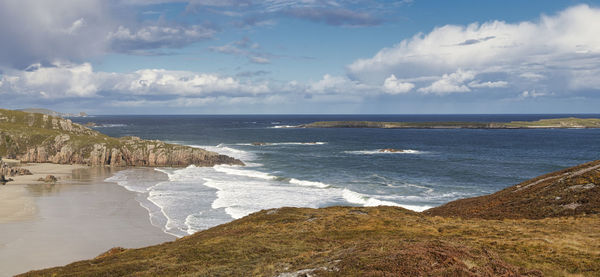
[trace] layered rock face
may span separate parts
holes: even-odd
[[[170,144],[155,140],[145,140],[135,137],[113,138],[62,118],[39,114],[32,114],[16,111],[0,110],[0,156],[6,156],[12,158],[19,159],[23,162],[47,162],[61,164],[77,164],[123,166],[185,166],[189,165],[210,166],[220,164],[243,165],[240,160],[201,149],[186,146]]]

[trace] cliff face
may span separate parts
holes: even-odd
[[[135,137],[113,138],[75,123],[70,120],[46,115],[4,110],[0,110],[0,155],[20,160],[24,162],[46,162],[62,164],[77,164],[123,166],[185,166],[193,164],[200,166],[212,166],[218,164],[229,164],[244,165],[241,161],[230,157],[201,149],[179,145],[169,144],[154,140],[145,140]]]

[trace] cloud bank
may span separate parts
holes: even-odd
[[[439,27],[426,34],[421,33],[392,47],[383,49],[370,58],[357,60],[348,66],[348,74],[352,79],[367,83],[382,83],[392,74],[399,80],[416,80],[426,77],[437,76],[433,82],[419,81],[417,92],[442,94],[470,92],[475,89],[487,89],[510,88],[520,91],[536,89],[542,91],[551,88],[565,92],[589,89],[596,90],[600,89],[600,79],[591,77],[600,75],[600,10],[586,5],[579,5],[567,9],[555,15],[543,15],[536,21],[509,23],[502,21],[492,21],[481,24],[473,23],[467,26],[447,25]]]

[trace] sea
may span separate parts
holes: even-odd
[[[133,168],[120,171],[106,180],[136,193],[136,200],[145,208],[152,223],[167,233],[180,237],[246,216],[259,210],[283,207],[304,207],[317,208],[337,205],[368,206],[390,205],[420,211],[458,199],[488,194],[540,175],[600,158],[600,129],[392,129],[296,128],[301,124],[328,120],[401,121],[419,122],[426,121],[504,122],[518,120],[534,120],[574,116],[582,118],[600,117],[598,114],[556,115],[530,114],[524,115],[512,114],[508,115],[116,115],[73,118],[78,123],[94,122],[99,125],[93,128],[112,137],[135,136],[206,149],[241,159],[247,166],[218,165],[213,167],[157,168]],[[405,151],[392,153],[379,152],[387,148],[400,149]]]

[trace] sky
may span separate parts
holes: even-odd
[[[600,1],[554,1],[540,0],[518,1],[444,1],[422,0],[385,1],[340,0],[94,0],[1,0],[0,5],[0,108],[11,109],[41,107],[64,112],[86,112],[90,114],[451,114],[530,113],[600,113]]]

